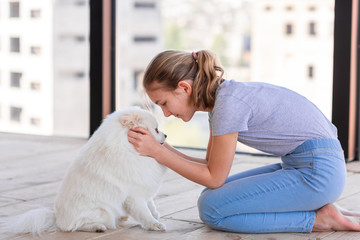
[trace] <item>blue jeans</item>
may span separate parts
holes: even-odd
[[[346,171],[343,151],[338,140],[334,139],[313,139],[305,142],[299,146],[291,153],[282,157],[282,163],[273,164],[239,173],[229,177],[222,187],[215,189],[206,188],[201,194],[198,201],[198,206],[200,217],[205,224],[212,228],[225,231],[255,233],[284,232],[311,232],[314,223],[316,210],[329,203],[333,203],[341,194],[345,185],[346,177]]]

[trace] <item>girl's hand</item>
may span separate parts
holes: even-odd
[[[137,127],[133,129],[131,129],[128,133],[128,141],[133,145],[135,149],[140,155],[154,157],[154,156],[161,146],[161,144],[157,142],[151,132],[141,127]]]

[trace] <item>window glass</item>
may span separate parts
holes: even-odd
[[[134,79],[141,75],[139,71],[144,70],[149,62],[157,53],[166,49],[178,49],[190,51],[201,49],[209,49],[215,52],[220,59],[226,72],[225,78],[240,81],[257,81],[266,82],[286,87],[298,92],[314,102],[330,120],[331,116],[332,86],[334,0],[319,1],[315,0],[304,1],[290,0],[281,1],[263,0],[206,0],[202,1],[192,0],[164,0],[160,1],[136,1],[131,5],[121,2],[117,2],[118,55],[119,55],[117,84],[118,88],[117,106],[122,109],[123,103],[127,106],[142,103],[141,82],[133,80],[132,84],[126,79]],[[168,136],[168,142],[176,146],[199,147],[204,148],[207,144],[209,130],[207,113],[197,113],[191,121],[187,123],[173,117],[165,118],[159,108],[155,106],[155,111],[161,122],[161,128]],[[239,144],[238,151],[255,151]],[[138,86],[138,91],[133,90],[133,86]]]
[[[20,3],[16,1],[12,1],[10,2],[9,3],[9,17],[12,18],[19,18],[20,16],[20,7],[19,9]]]
[[[22,73],[18,72],[11,72],[10,75],[10,85],[11,87],[20,88],[21,84]]]
[[[89,133],[89,0],[79,0],[43,1],[24,0],[20,1],[12,0],[0,0],[0,22],[1,36],[0,66],[1,70],[0,101],[2,113],[0,123],[0,131],[30,134],[81,137],[88,137]]]
[[[18,37],[11,37],[10,40],[10,52],[15,53],[19,53],[20,51],[20,38]]]

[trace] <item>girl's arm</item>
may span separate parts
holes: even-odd
[[[207,165],[208,163],[209,155],[210,155],[209,153],[211,149],[212,141],[212,132],[210,129],[210,134],[207,149],[206,158],[204,159],[191,157],[191,156],[186,155],[179,151],[174,148],[170,145],[165,142],[163,145],[169,150],[186,159],[190,161],[196,162]]]
[[[217,188],[223,185],[225,182],[229,173],[233,160],[236,148],[237,138],[237,133],[232,133],[214,137],[210,133],[210,139],[209,144],[210,146],[207,151],[207,156],[208,164],[206,165],[199,164],[196,162],[188,161],[185,157],[170,150],[166,147],[156,142],[156,141],[149,131],[143,128],[137,128],[133,131],[129,131],[128,136],[129,142],[133,144],[135,149],[142,155],[153,157],[160,163],[168,167],[184,177],[192,181],[210,188]]]
[[[186,155],[179,151],[174,148],[170,145],[165,142],[163,145],[163,146],[172,152],[185,159],[190,161],[199,163],[207,165],[207,163],[206,159],[197,158]]]

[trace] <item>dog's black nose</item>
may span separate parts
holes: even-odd
[[[164,134],[164,137],[167,138],[167,136],[168,135]]]

